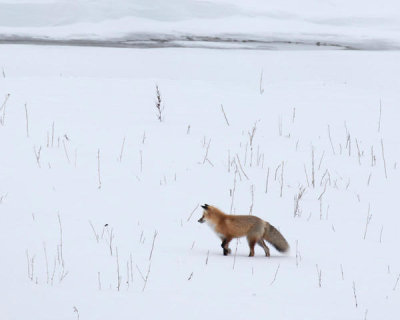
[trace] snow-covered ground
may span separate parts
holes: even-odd
[[[400,260],[397,252],[399,240],[399,155],[400,53],[395,51],[226,51],[195,49],[129,49],[2,45],[0,49],[0,214],[1,225],[0,319],[214,319],[267,317],[273,319],[398,319],[400,315]],[[257,215],[279,228],[292,247],[288,255],[282,255],[271,248],[272,258],[266,258],[260,248],[256,248],[256,257],[249,259],[246,240],[232,241],[233,255],[224,258],[218,239],[207,226],[197,223],[203,203],[214,204],[227,212]],[[161,94],[164,120],[159,123],[156,113],[156,84]],[[304,192],[295,209],[300,190]]]
[[[400,48],[400,5],[398,1],[392,0],[377,1],[373,0],[333,0],[329,1],[311,0],[275,0],[271,1],[257,0],[239,1],[227,0],[209,1],[175,0],[166,1],[162,0],[95,0],[0,0],[0,42],[59,43],[79,44],[86,43],[104,46],[200,47],[247,48],[269,49],[279,47],[301,48],[318,45],[331,47],[375,50]]]

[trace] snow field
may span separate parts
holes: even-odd
[[[158,318],[167,315],[172,318],[226,318],[242,319],[256,316],[289,319],[379,319],[396,319],[399,314],[399,260],[396,254],[399,174],[397,168],[398,154],[399,53],[395,52],[275,52],[180,50],[147,50],[18,46],[2,46],[0,61],[3,72],[0,79],[0,116],[4,123],[0,128],[0,209],[3,227],[0,244],[4,259],[1,265],[2,310],[6,319],[57,319]],[[233,255],[224,257],[217,237],[205,226],[197,223],[203,203],[213,204],[227,212],[257,215],[279,228],[292,247],[289,255],[281,255],[271,248],[272,258],[264,258],[261,248],[256,248],[256,257],[249,259],[246,240],[231,243]],[[160,89],[165,121],[160,123],[155,115],[156,84]],[[295,213],[295,206],[301,188],[305,188]]]

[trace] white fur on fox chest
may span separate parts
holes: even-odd
[[[207,220],[206,221],[207,223],[210,227],[218,236],[219,237],[222,239],[226,238],[224,236],[224,235],[216,231],[216,224],[211,221]]]

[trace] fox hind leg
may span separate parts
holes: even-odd
[[[266,256],[269,257],[270,257],[270,251],[268,247],[265,243],[263,239],[262,239],[258,241],[258,244],[264,249],[265,253]]]

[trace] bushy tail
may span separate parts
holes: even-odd
[[[270,243],[280,252],[287,252],[289,248],[289,244],[279,231],[273,226],[269,224],[266,228],[264,234],[264,239],[266,240]]]

